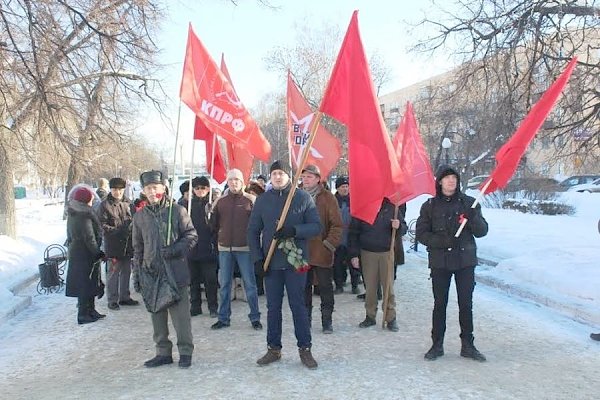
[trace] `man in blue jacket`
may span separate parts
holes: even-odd
[[[272,188],[258,198],[251,213],[248,228],[248,241],[252,260],[257,268],[262,268],[272,240],[276,239],[279,243],[295,244],[296,248],[302,250],[302,258],[308,261],[308,239],[320,234],[321,226],[317,209],[310,195],[306,191],[296,190],[282,228],[275,232],[278,220],[281,216],[284,205],[291,188],[290,173],[291,169],[281,161],[275,161],[270,168]],[[284,288],[287,293],[289,306],[292,312],[295,333],[301,362],[310,369],[315,369],[318,365],[311,353],[311,336],[304,294],[306,282],[306,273],[298,270],[290,263],[283,249],[277,248],[270,261],[265,279],[265,286],[267,297],[267,353],[256,362],[262,366],[277,361],[281,358],[282,306]]]

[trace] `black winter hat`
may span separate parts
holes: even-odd
[[[291,168],[287,162],[280,160],[276,160],[271,164],[269,172],[271,173],[275,170],[281,170],[285,172],[288,176],[291,176]]]
[[[210,183],[209,179],[205,176],[199,176],[201,177],[197,177],[193,178],[192,183],[192,187],[196,187],[201,186],[210,187]]]
[[[266,182],[267,181],[269,180],[265,177],[265,176],[261,174],[262,175],[258,175],[256,179],[257,180],[261,179]]]
[[[348,177],[344,176],[339,176],[341,177],[337,177],[335,181],[335,188],[337,189],[341,186],[345,184],[349,184],[349,180]]]
[[[140,176],[140,182],[142,186],[143,187],[144,187],[150,184],[163,184],[164,186],[164,181],[162,172],[161,171],[151,170],[152,171],[147,171],[142,173]]]
[[[180,186],[179,189],[182,196],[187,192],[189,192],[190,185],[190,181],[189,180],[185,180]]]
[[[124,189],[126,186],[126,181],[119,177],[115,177],[109,180],[109,188]]]

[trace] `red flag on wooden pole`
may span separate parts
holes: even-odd
[[[502,146],[496,153],[497,164],[495,168],[488,179],[481,185],[480,189],[485,194],[493,192],[506,186],[516,170],[521,159],[530,143],[542,125],[547,116],[554,106],[567,83],[570,76],[577,63],[577,59],[575,56],[567,66],[563,72],[547,90],[537,103],[533,106],[527,115],[509,141]]]
[[[349,172],[352,180],[350,187],[351,215],[372,224],[385,197],[393,197],[397,187],[401,187],[403,177],[391,142],[382,117],[358,28],[357,11],[354,12],[319,110],[347,125],[348,134]]]
[[[288,72],[287,97],[288,142],[291,159],[294,166],[297,169],[303,152],[313,124],[315,113],[312,111]],[[341,145],[338,139],[332,135],[323,127],[319,125],[306,162],[309,164],[313,164],[319,167],[323,179],[326,179],[335,167],[341,156]]]
[[[429,158],[423,144],[414,114],[412,103],[407,102],[404,114],[400,122],[396,135],[393,140],[393,143],[400,166],[402,172],[405,177],[404,181],[404,185],[392,201],[396,204],[402,204],[422,194],[436,195],[434,175],[429,162]]]
[[[188,39],[180,89],[180,98],[202,121],[210,131],[217,132],[226,140],[243,145],[248,149],[248,151],[265,162],[269,160],[271,151],[270,145],[238,97],[229,81],[220,70],[203,45],[194,33],[190,24],[188,34]]]

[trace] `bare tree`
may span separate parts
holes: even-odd
[[[599,60],[600,42],[600,8],[595,0],[460,0],[455,2],[452,10],[444,10],[440,4],[435,4],[443,16],[436,19],[424,19],[420,24],[435,31],[434,35],[419,42],[414,50],[429,53],[444,51],[453,53],[463,65],[453,84],[456,88],[443,100],[454,107],[462,96],[473,96],[472,101],[477,101],[476,112],[479,129],[484,129],[500,138],[506,139],[551,81],[557,77],[571,58],[578,55],[579,63],[568,87],[555,110],[538,136],[538,140],[553,143],[555,159],[579,157],[587,160],[590,166],[597,165],[600,154],[600,68]],[[498,140],[495,144],[499,146],[504,140]]]
[[[30,158],[35,144],[52,138],[53,142],[62,146],[71,157],[68,180],[68,186],[82,179],[85,169],[83,161],[88,159],[90,151],[101,138],[117,141],[129,134],[124,129],[140,104],[151,103],[160,109],[162,102],[160,85],[150,78],[157,65],[154,59],[156,48],[153,39],[162,13],[157,2],[149,0],[15,0],[3,0],[0,6],[0,59],[0,96],[3,100],[0,107],[0,209],[7,211],[0,216],[0,234],[15,235],[14,202],[12,195],[12,176],[14,154],[22,154]]]

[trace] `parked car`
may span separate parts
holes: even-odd
[[[526,178],[515,178],[510,181],[506,186],[505,191],[512,192],[523,190],[534,192],[553,192],[562,190],[560,186],[558,181],[552,178],[532,177]]]
[[[467,181],[466,189],[476,189],[484,182],[489,178],[489,175],[479,175],[471,178]]]
[[[590,193],[600,193],[600,178],[597,179],[590,183],[575,185],[570,187],[567,191],[571,192]]]
[[[564,180],[559,184],[562,190],[567,190],[571,187],[576,185],[587,184],[591,183],[600,177],[600,175],[576,175],[568,178]]]

